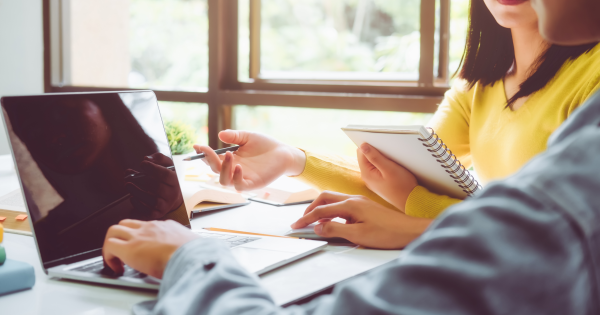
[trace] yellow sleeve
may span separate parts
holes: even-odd
[[[406,203],[406,214],[414,217],[429,218],[435,218],[447,208],[462,201],[461,199],[456,199],[446,196],[433,193],[421,186],[417,186],[410,194]]]
[[[469,130],[470,114],[470,98],[472,98],[472,94],[469,90],[466,81],[458,80],[450,90],[446,92],[445,97],[429,124],[429,125],[440,137],[466,168],[470,167],[472,163],[470,152]],[[421,186],[417,186],[411,193],[408,198],[405,207],[406,214],[415,217],[430,218],[434,218],[450,206],[461,201],[450,197],[433,193]]]
[[[310,185],[320,191],[328,190],[353,195],[362,195],[389,208],[397,210],[394,206],[390,204],[372,191],[368,189],[361,177],[359,168],[356,160],[351,159],[339,156],[322,155],[306,151],[304,151],[306,155],[306,164],[303,173],[295,177]]]

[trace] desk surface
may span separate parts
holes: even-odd
[[[156,292],[106,286],[49,278],[41,268],[34,241],[31,237],[6,233],[4,242],[7,252],[8,258],[26,262],[34,266],[36,274],[36,283],[32,290],[28,290],[0,297],[2,314],[130,314],[131,306],[138,302],[155,298]],[[326,249],[297,261],[262,275],[260,279],[278,304],[283,305],[293,302],[325,289],[335,284],[382,265],[398,257],[400,251],[390,251],[363,249],[346,245],[329,245]],[[288,230],[290,225],[303,213],[306,205],[276,207],[258,203],[253,203],[247,206],[229,210],[211,212],[195,216],[191,223],[194,229],[205,227],[216,227],[275,234],[281,234]],[[0,196],[19,187],[14,174],[0,167]],[[0,156],[0,166],[5,159],[9,160],[6,156]]]

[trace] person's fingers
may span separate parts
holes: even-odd
[[[131,219],[124,219],[119,222],[119,225],[121,225],[134,229],[140,228],[144,223],[144,221],[137,220]]]
[[[255,186],[255,184],[253,180],[243,178],[243,173],[242,166],[238,164],[238,165],[235,166],[233,173],[233,184],[236,190],[241,192],[244,191],[253,189]]]
[[[308,206],[303,215],[305,215],[310,212],[315,208],[321,205],[338,202],[345,200],[353,196],[349,195],[348,195],[341,193],[329,191],[324,191]]]
[[[172,159],[168,157],[161,153],[155,153],[153,154],[145,157],[144,160],[153,162],[153,163],[164,167],[173,166],[174,166]]]
[[[106,238],[104,239],[115,238],[120,239],[126,241],[130,240],[133,236],[133,229],[129,227],[122,225],[112,225],[107,231]]]
[[[219,139],[225,143],[232,144],[236,144],[242,146],[248,143],[251,133],[246,131],[226,130],[219,132]]]
[[[104,243],[102,250],[104,262],[105,266],[107,266],[111,269],[118,275],[122,275],[124,272],[124,263],[120,258],[123,252],[126,251],[126,246],[127,242],[117,238],[107,237]]]
[[[142,189],[136,185],[130,182],[129,182],[125,184],[125,186],[126,190],[135,198],[140,200],[141,201],[145,204],[152,206],[154,206],[157,202],[157,197],[153,194],[149,192]]]
[[[357,151],[357,159],[359,167],[361,174],[366,174],[373,170],[377,168],[369,161],[360,148],[358,148]]]
[[[219,180],[220,184],[224,186],[228,186],[231,184],[233,167],[233,155],[230,151],[225,153],[225,158],[223,162],[221,167],[221,171]]]
[[[208,146],[196,145],[194,145],[194,148],[198,154],[204,153],[205,154],[205,158],[203,158],[204,162],[208,164],[213,172],[219,174],[221,171],[221,167],[222,161],[219,156],[219,155],[215,153],[213,149]]]
[[[328,222],[324,222],[315,226],[314,231],[317,235],[328,238],[343,238],[352,241],[355,237],[355,236],[360,234],[361,224],[345,224],[333,221]]]
[[[165,167],[150,161],[146,160],[141,162],[140,166],[146,174],[155,178],[162,182],[171,186],[178,184],[177,180],[177,176],[175,172]]]
[[[372,164],[383,174],[387,170],[393,166],[393,164],[397,165],[395,162],[389,159],[382,154],[376,149],[367,143],[362,143],[360,148],[367,160]]]
[[[297,221],[291,225],[291,228],[294,229],[302,228],[307,226],[322,219],[332,219],[338,217],[343,218],[350,221],[354,221],[352,219],[354,208],[348,205],[346,201],[337,202],[337,203],[322,205],[317,207],[302,217]]]

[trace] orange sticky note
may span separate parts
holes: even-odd
[[[15,219],[19,221],[22,221],[26,220],[28,216],[23,214],[22,215],[18,215]]]
[[[6,217],[4,217],[0,216],[0,222],[2,222],[6,220]]]

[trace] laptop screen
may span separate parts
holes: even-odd
[[[108,228],[126,218],[142,220],[162,220],[171,219],[189,227],[189,221],[174,168],[156,97],[152,91],[131,91],[131,92],[56,94],[36,96],[4,97],[2,101],[3,114],[17,167],[21,184],[43,264],[46,268],[99,255]]]

